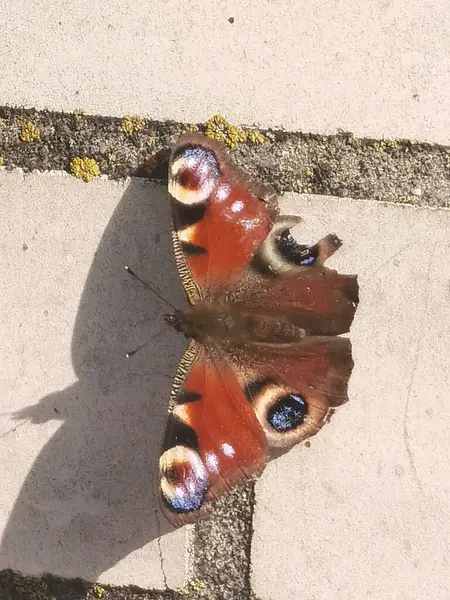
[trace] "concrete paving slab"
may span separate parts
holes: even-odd
[[[450,103],[448,92],[450,85],[449,60],[450,12],[442,0],[376,0],[370,3],[339,1],[320,2],[316,0],[246,3],[234,0],[224,3],[189,2],[180,1],[128,4],[115,0],[100,4],[74,0],[68,9],[64,2],[20,0],[6,4],[0,26],[0,50],[3,66],[0,90],[1,103],[71,111],[81,107],[92,113],[115,115],[135,113],[154,118],[201,122],[219,110],[235,122],[318,132],[335,132],[337,127],[363,136],[416,138],[440,143],[450,143]]]
[[[301,446],[270,465],[256,487],[257,501],[252,554],[254,591],[263,600],[275,600],[372,598],[378,600],[446,600],[450,595],[448,552],[450,537],[450,493],[448,463],[449,450],[450,340],[450,212],[371,202],[314,197],[307,198],[288,193],[283,206],[307,218],[299,230],[313,239],[335,230],[346,242],[330,263],[342,271],[359,273],[361,300],[350,336],[354,347],[355,368],[350,385],[350,400],[311,442],[311,447]]]
[[[159,289],[177,304],[182,299],[181,290],[176,288],[168,230],[170,219],[165,187],[139,179],[117,184],[102,178],[87,185],[64,173],[30,174],[0,170],[0,224],[1,318],[0,469],[0,570],[9,567],[27,574],[50,572],[56,575],[159,588],[181,585],[184,579],[184,532],[173,532],[158,511],[155,493],[155,472],[171,384],[170,378],[183,350],[183,340],[167,331],[158,339],[127,362],[123,353],[143,342],[164,325],[161,318],[166,307],[123,270],[128,263],[145,278],[158,282]]]

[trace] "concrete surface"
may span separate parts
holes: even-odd
[[[70,2],[19,0],[5,4],[0,25],[0,53],[3,67],[0,88],[1,103],[71,111],[81,107],[91,113],[116,115],[136,113],[158,119],[171,119],[202,122],[218,111],[237,122],[332,133],[338,128],[373,137],[403,137],[450,144],[450,129],[442,125],[450,121],[450,76],[449,63],[450,11],[443,0],[376,0],[369,2],[294,0],[278,4],[268,0],[246,3],[235,1],[216,3],[179,1],[128,4],[115,0],[103,4],[77,0]]]
[[[297,230],[313,240],[332,230],[344,239],[344,246],[329,262],[342,271],[359,273],[360,303],[350,335],[354,350],[355,367],[350,384],[350,402],[339,410],[316,438],[312,438],[310,448],[300,446],[270,465],[256,487],[256,508],[252,549],[253,589],[262,600],[346,600],[354,598],[371,598],[378,600],[447,600],[450,596],[450,574],[448,554],[450,539],[450,481],[448,468],[450,413],[448,404],[450,397],[450,212],[352,200],[336,200],[325,197],[301,197],[289,193],[282,204],[286,210],[306,216],[305,224]]]
[[[47,571],[57,575],[160,588],[181,585],[184,579],[184,531],[171,532],[164,518],[158,513],[155,497],[155,472],[169,396],[172,375],[184,346],[182,339],[168,331],[128,362],[123,353],[143,342],[163,326],[162,314],[167,308],[124,271],[124,264],[132,265],[141,276],[157,282],[162,292],[178,304],[182,297],[171,274],[172,260],[169,236],[169,214],[165,188],[138,179],[120,184],[101,179],[87,185],[64,173],[24,175],[18,170],[8,173],[0,169],[0,265],[1,277],[0,326],[1,352],[0,437],[0,569],[10,567],[31,575]]]
[[[86,185],[62,173],[24,175],[19,171],[0,172],[1,269],[2,273],[0,334],[3,340],[1,362],[0,475],[3,483],[0,493],[0,567],[38,575],[46,570],[57,575],[161,589],[185,585],[184,529],[173,533],[157,510],[152,484],[173,372],[184,347],[183,338],[168,330],[128,362],[122,355],[158,331],[166,306],[124,273],[123,264],[130,264],[142,277],[154,282],[172,303],[183,303],[173,263],[168,232],[170,221],[164,186],[137,179],[117,184],[102,178]],[[251,557],[253,590],[260,600],[373,598],[377,600],[445,600],[450,595],[447,550],[450,539],[448,459],[449,395],[450,273],[447,259],[450,249],[450,211],[294,194],[283,196],[282,210],[303,215],[305,222],[296,232],[305,241],[335,230],[346,242],[331,264],[344,271],[359,273],[362,298],[351,334],[356,364],[350,387],[351,402],[340,410],[316,438],[270,465],[256,487],[256,509]],[[231,591],[220,598],[248,598],[245,557],[251,510],[234,508],[233,502],[252,500],[251,492],[237,492],[216,514],[216,518],[188,535],[187,577],[201,573],[210,586],[200,598],[210,598],[216,579],[223,590],[227,579],[240,577],[233,567],[221,568],[233,543],[241,546],[242,596]]]
[[[172,259],[165,187],[141,179],[115,183],[102,178],[86,185],[60,172],[77,155],[95,157],[103,173],[115,178],[132,174],[145,155],[166,147],[181,126],[160,120],[203,122],[218,111],[234,123],[286,128],[261,146],[241,148],[235,153],[245,168],[281,189],[440,206],[450,206],[449,150],[438,146],[293,135],[292,131],[332,133],[339,129],[374,138],[399,137],[450,145],[450,45],[450,12],[442,0],[306,1],[243,3],[171,2],[138,4],[16,0],[4,5],[0,25],[1,78],[0,83],[0,154],[11,173],[0,169],[0,431],[0,597],[7,587],[10,600],[26,589],[35,597],[85,600],[90,584],[45,577],[31,580],[2,570],[10,567],[25,574],[51,574],[122,585],[130,584],[162,590],[107,589],[107,600],[182,598],[166,588],[184,587],[199,600],[247,600],[255,592],[258,600],[346,600],[356,598],[379,600],[446,600],[450,595],[448,547],[450,541],[448,456],[449,448],[450,212],[375,202],[286,194],[282,208],[307,218],[298,232],[304,241],[335,230],[346,242],[331,264],[360,276],[361,300],[351,334],[356,364],[350,387],[351,400],[311,442],[271,464],[255,489],[250,484],[222,500],[212,519],[188,530],[185,558],[185,530],[171,532],[155,502],[155,471],[173,372],[185,345],[182,337],[165,331],[127,363],[123,352],[139,345],[164,326],[161,317],[167,307],[122,271],[127,263],[178,306],[183,298]],[[25,113],[40,129],[41,141],[27,144],[20,140],[19,113],[3,109],[7,104],[106,115],[139,114],[156,120],[138,134],[124,135],[119,120]],[[53,173],[23,175],[23,169],[53,169]],[[199,579],[206,587],[197,589],[184,579]]]

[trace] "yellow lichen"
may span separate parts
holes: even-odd
[[[76,108],[78,109],[75,109],[73,114],[74,114],[76,120],[78,123],[85,114],[85,110],[81,108]]]
[[[34,142],[40,140],[40,132],[37,126],[31,121],[28,121],[22,125],[20,137],[23,142]]]
[[[378,151],[382,151],[386,149],[387,148],[391,148],[396,149],[399,145],[399,144],[397,140],[386,139],[382,139],[373,142],[373,148]]]
[[[193,124],[185,124],[183,127],[183,132],[186,133],[197,132],[199,131],[199,127],[197,125]]]
[[[144,118],[139,116],[132,116],[128,115],[123,118],[121,124],[122,129],[125,133],[129,135],[133,133],[141,131],[145,126],[146,122]]]
[[[0,167],[2,167],[4,163],[4,159],[3,156],[0,156]]]
[[[386,146],[391,148],[395,148],[399,147],[399,144],[397,140],[395,139],[386,139],[384,140],[383,140]]]
[[[262,144],[265,142],[265,138],[263,134],[259,131],[255,129],[251,129],[246,131],[246,137],[248,141],[254,144]]]
[[[309,170],[306,170],[306,174],[308,177],[312,177],[313,175],[313,171],[311,169],[307,169]]]
[[[193,581],[189,583],[191,587],[195,592],[199,592],[202,590],[206,588],[206,584],[202,582],[195,582]]]
[[[90,182],[96,177],[100,175],[100,171],[99,167],[97,163],[94,159],[86,157],[75,157],[70,164],[70,166],[72,175],[86,182]]]
[[[413,202],[410,197],[406,196],[400,196],[397,198],[397,202],[403,204],[413,204]]]
[[[103,597],[105,591],[104,588],[97,584],[94,584],[91,590],[93,594],[96,597],[100,599]]]
[[[221,114],[216,114],[204,124],[206,136],[224,143],[231,148],[235,148],[239,143],[249,142],[253,144],[261,144],[265,142],[265,137],[258,129],[245,129],[239,126],[231,125]],[[189,130],[195,131],[199,129],[195,126],[185,126],[193,128]]]
[[[230,148],[235,148],[238,144],[246,141],[247,137],[245,131],[240,127],[231,125],[221,114],[215,115],[205,123],[205,132],[206,136],[224,143]]]
[[[205,589],[206,588],[206,584],[202,582],[198,581],[189,581],[186,586],[190,588],[191,589],[183,588],[177,588],[175,591],[181,596],[186,596],[193,597],[192,594],[193,592],[198,593]]]
[[[189,595],[189,591],[184,588],[176,588],[175,591],[177,593],[181,596],[187,596]]]

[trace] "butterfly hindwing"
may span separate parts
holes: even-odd
[[[287,451],[293,446],[316,434],[322,427],[330,407],[338,406],[347,400],[347,383],[353,365],[349,339],[334,337],[308,337],[291,344],[245,344],[231,347],[231,361],[218,349],[208,353],[194,342],[186,352],[186,366],[181,363],[178,384],[185,378],[178,388],[176,379],[163,453],[160,460],[160,486],[165,514],[174,525],[181,525],[195,520],[206,511],[210,502],[217,499],[235,484],[244,482],[261,474],[267,461]]]

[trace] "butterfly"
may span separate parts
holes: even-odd
[[[169,162],[168,189],[172,205],[173,223],[172,237],[176,264],[190,306],[165,317],[167,321],[190,340],[176,373],[171,392],[168,422],[159,464],[159,491],[164,514],[175,527],[189,523],[208,513],[211,503],[236,485],[257,478],[267,463],[319,431],[331,409],[348,401],[347,387],[353,364],[349,339],[338,336],[349,331],[358,302],[358,285],[356,275],[343,275],[325,267],[324,262],[343,244],[335,234],[328,235],[312,246],[301,245],[291,236],[290,229],[301,222],[300,216],[280,216],[277,195],[272,187],[254,183],[230,161],[224,146],[198,133],[180,136],[171,153]]]

